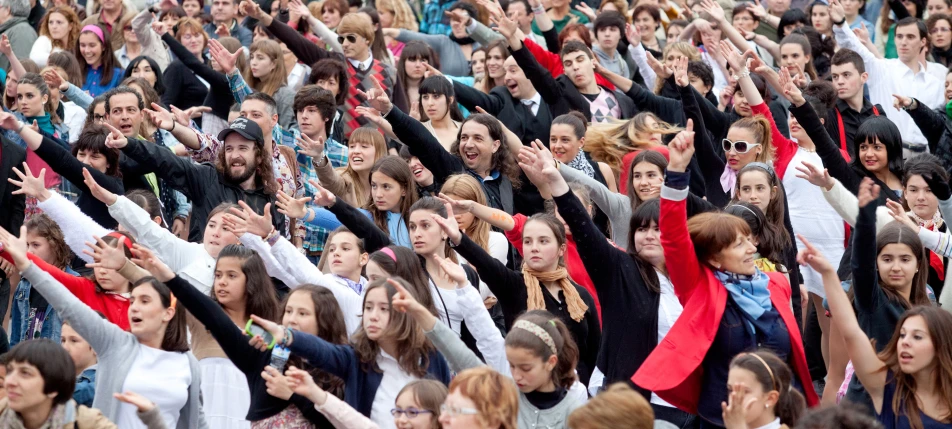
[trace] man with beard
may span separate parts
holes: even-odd
[[[274,227],[280,231],[285,225],[285,217],[278,213],[274,203],[278,185],[275,180],[270,157],[264,146],[264,137],[261,129],[254,121],[240,117],[218,135],[218,139],[224,142],[215,163],[196,164],[154,144],[120,135],[118,130],[112,131],[111,146],[118,148],[144,168],[155,173],[174,188],[183,192],[193,203],[192,218],[189,237],[190,242],[201,242],[209,212],[223,202],[237,203],[244,200],[257,214],[263,214],[265,209],[269,209]],[[185,128],[174,123],[173,128]],[[189,131],[196,138],[194,131]]]

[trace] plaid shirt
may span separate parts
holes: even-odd
[[[455,3],[454,1],[430,0],[423,6],[422,18],[420,21],[420,33],[436,35],[440,34],[449,36],[452,32],[452,29],[444,15]]]
[[[280,144],[294,148],[296,153],[300,172],[304,179],[303,183],[305,190],[304,195],[315,196],[315,188],[309,184],[310,180],[318,181],[318,177],[314,168],[310,157],[299,152],[296,139],[300,137],[299,129],[285,129],[277,124],[272,130],[272,139]],[[328,236],[330,231],[315,225],[306,224],[304,237],[304,249],[310,252],[321,252]],[[333,139],[328,138],[325,143],[325,153],[330,161],[335,167],[347,166],[348,147]],[[227,76],[234,97],[240,104],[246,97],[254,92],[247,84],[240,73],[235,71]],[[340,122],[341,114],[337,111],[331,128],[342,126]],[[305,225],[305,222],[298,222],[299,225]]]

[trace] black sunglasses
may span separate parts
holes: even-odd
[[[343,44],[345,40],[346,40],[352,44],[357,42],[357,35],[351,34],[349,34],[345,36],[338,36],[338,43]]]

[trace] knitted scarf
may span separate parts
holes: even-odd
[[[55,135],[56,130],[54,128],[52,123],[51,116],[48,112],[44,112],[44,115],[40,116],[30,117],[26,117],[26,124],[31,125],[35,120],[38,126],[41,131],[45,132],[50,135]]]
[[[583,319],[588,307],[582,300],[575,287],[568,279],[568,270],[564,267],[560,267],[556,270],[547,272],[539,272],[525,266],[523,268],[523,276],[527,291],[527,310],[546,309],[543,294],[541,282],[558,282],[562,290],[566,305],[569,311],[570,317],[578,323]]]
[[[70,404],[75,408],[75,403],[71,400],[65,404],[61,404],[56,406],[52,409],[49,418],[37,429],[57,429],[63,427],[65,421],[66,405]],[[25,429],[25,426],[17,412],[8,406],[0,415],[0,427],[7,429]]]
[[[921,227],[931,231],[937,231],[943,226],[943,220],[938,209],[930,220],[926,220],[920,217],[911,211],[907,213]],[[929,256],[929,263],[936,273],[939,280],[945,280],[945,266],[943,258],[931,250],[928,250]]]
[[[573,160],[565,164],[571,167],[582,172],[591,178],[595,178],[595,172],[593,167],[591,163],[589,163],[583,151],[580,149],[577,155]]]

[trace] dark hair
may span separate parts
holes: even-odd
[[[107,168],[105,174],[114,177],[121,177],[119,167],[120,150],[107,147],[105,142],[110,130],[103,125],[96,123],[92,123],[85,126],[79,138],[72,146],[71,153],[75,158],[80,150],[89,151],[103,154],[107,161]]]
[[[568,113],[558,116],[551,122],[551,126],[560,125],[567,125],[572,128],[576,139],[580,139],[584,137],[589,123],[582,113],[573,110]]]
[[[831,66],[839,66],[844,65],[847,63],[853,64],[859,74],[865,73],[866,72],[864,60],[857,52],[846,48],[841,48],[831,57]]]
[[[341,60],[334,58],[324,58],[314,63],[311,68],[311,72],[308,78],[308,84],[315,84],[320,80],[326,80],[332,78],[336,79],[339,89],[338,93],[335,98],[337,106],[344,106],[349,96],[349,73],[347,67]],[[334,2],[325,2],[326,5]]]
[[[123,78],[127,78],[132,77],[133,70],[143,61],[148,62],[156,77],[156,82],[152,87],[160,96],[164,94],[165,90],[163,71],[158,65],[155,60],[148,56],[141,55],[130,61],[124,72]]]
[[[456,2],[447,10],[451,11],[459,9],[465,10],[474,20],[478,18],[479,12],[476,6],[464,0],[461,0]]]
[[[422,210],[429,211],[443,218],[448,218],[448,213],[442,201],[434,197],[428,196],[424,196],[417,200],[410,208],[408,212],[407,222],[409,225],[409,218],[415,211]],[[450,240],[448,239],[444,241],[444,256],[454,262],[459,262],[455,252],[450,245]]]
[[[794,375],[789,366],[772,352],[764,349],[749,353],[742,353],[733,358],[730,364],[730,368],[738,368],[746,370],[752,373],[764,392],[768,393],[774,391],[778,392],[778,398],[775,407],[775,415],[780,418],[781,423],[788,426],[794,426],[806,408],[805,398],[793,387]]]
[[[741,218],[749,225],[752,235],[758,238],[757,251],[761,257],[765,258],[775,264],[781,264],[784,262],[783,253],[786,250],[785,243],[780,242],[784,236],[775,225],[767,221],[766,217],[759,207],[753,204],[746,202],[738,201],[726,207],[724,212]],[[784,233],[787,230],[782,229]]]
[[[929,46],[928,37],[928,29],[925,23],[920,19],[913,16],[909,16],[900,20],[895,24],[898,31],[898,28],[913,25],[915,25],[919,33],[920,39],[924,38],[927,39],[927,46]],[[917,11],[920,15],[922,13],[922,9],[920,6]]]
[[[104,36],[101,40],[98,34],[90,30],[80,31],[80,37],[86,33],[95,35],[102,46],[101,61],[101,75],[99,83],[102,86],[108,86],[112,80],[115,69],[119,63],[115,56],[110,37],[110,32],[98,24],[88,24],[99,27],[100,31]],[[85,61],[78,61],[81,73],[84,78],[84,83],[90,67]],[[74,48],[74,54],[77,58],[83,58],[80,51],[80,45],[78,42]]]
[[[804,72],[807,73],[812,80],[817,79],[817,75],[816,70],[813,64],[813,53],[811,45],[808,38],[804,35],[799,33],[791,32],[780,41],[780,46],[791,44],[800,46],[804,56],[809,54],[810,58],[805,67]]]
[[[713,88],[714,84],[714,77],[713,70],[710,65],[703,61],[689,61],[687,72],[689,76],[692,75],[700,79],[705,86]]]
[[[384,175],[397,182],[403,189],[405,193],[397,207],[405,225],[408,220],[410,207],[416,202],[417,196],[416,184],[412,174],[407,163],[400,158],[395,156],[385,156],[374,163],[370,173],[371,180],[374,173],[379,172]],[[381,212],[371,200],[366,203],[366,209],[371,212],[372,217],[376,226],[385,232],[389,230],[387,214],[385,212]]]
[[[301,284],[296,287],[283,299],[278,308],[279,317],[284,314],[291,296],[297,293],[306,293],[310,297],[313,307],[317,330],[314,334],[329,343],[337,345],[346,345],[348,341],[347,329],[342,311],[336,298],[330,290],[324,287],[311,284]],[[333,375],[310,365],[303,357],[291,353],[288,364],[307,371],[311,374],[317,384],[326,391],[338,397],[342,397],[344,390],[344,381]]]
[[[574,384],[577,378],[575,370],[580,354],[576,343],[571,333],[561,319],[544,310],[530,310],[518,318],[516,322],[525,321],[532,323],[546,332],[553,340],[557,353],[553,353],[552,349],[538,334],[524,329],[512,328],[506,336],[505,343],[506,347],[525,349],[537,356],[543,361],[548,360],[554,354],[557,358],[557,363],[551,374],[552,380],[557,387],[568,389]]]
[[[811,51],[811,64],[816,71],[818,78],[824,80],[829,76],[830,68],[830,58],[834,55],[836,47],[832,38],[825,38],[813,27],[808,25],[796,29],[789,34],[801,34],[807,38]]]
[[[634,8],[631,15],[633,20],[636,20],[638,16],[642,13],[648,13],[654,20],[658,26],[662,26],[661,13],[660,8],[653,4],[644,3],[640,4]]]
[[[593,54],[589,47],[581,42],[577,40],[569,40],[563,44],[560,53],[560,57],[564,58],[566,56],[575,52],[582,52],[591,59],[593,58]]]
[[[56,394],[52,399],[54,405],[64,404],[71,399],[75,388],[76,375],[74,362],[68,352],[57,342],[44,338],[22,341],[2,356],[3,363],[8,366],[12,363],[23,363],[35,367],[43,380],[43,394]]]
[[[23,224],[27,227],[27,233],[36,235],[45,239],[50,243],[52,261],[47,261],[52,265],[58,268],[62,268],[68,266],[72,258],[72,254],[70,249],[65,241],[64,235],[58,224],[45,214],[41,213],[35,215]]]
[[[816,112],[819,118],[826,118],[829,109],[833,108],[838,98],[836,88],[828,81],[823,79],[819,79],[810,82],[804,91],[804,97],[811,105]]]
[[[749,172],[755,171],[766,175],[769,187],[777,189],[771,191],[771,195],[766,212],[763,213],[767,222],[770,226],[765,225],[764,235],[770,235],[771,241],[778,252],[775,260],[767,255],[761,254],[774,262],[783,262],[783,251],[791,242],[792,238],[784,225],[785,201],[785,191],[782,183],[772,166],[768,164],[768,168],[763,168],[764,163],[751,163],[737,172],[736,179],[735,196],[731,204],[737,204],[741,187],[742,177]]]
[[[240,268],[245,277],[245,306],[244,311],[246,317],[253,314],[274,321],[279,321],[280,313],[277,304],[277,298],[273,282],[268,274],[263,261],[256,251],[240,245],[231,244],[224,247],[220,252],[216,261],[215,271],[217,277],[218,263],[223,258],[229,257],[238,259],[240,263]],[[214,285],[209,294],[213,301],[217,302]]]
[[[119,86],[108,90],[105,94],[105,106],[106,114],[109,115],[111,110],[110,104],[113,97],[122,94],[130,94],[135,96],[137,101],[137,106],[140,111],[145,108],[143,99],[139,92],[128,86]]]
[[[633,171],[638,164],[646,162],[655,165],[659,170],[662,177],[664,176],[668,165],[668,161],[663,154],[653,150],[641,150],[633,159],[629,168]],[[633,212],[644,202],[639,198],[634,186],[629,183],[627,185],[627,192]],[[631,180],[631,174],[628,174],[629,180]]]
[[[259,101],[265,103],[268,109],[271,114],[277,114],[278,110],[277,103],[273,97],[263,92],[257,91],[247,95],[241,103],[242,104],[248,101]],[[267,130],[262,130],[262,132],[267,133]]]
[[[161,346],[162,350],[170,352],[179,352],[183,353],[189,351],[189,347],[187,333],[186,310],[176,299],[175,308],[175,313],[172,319],[168,323]],[[160,304],[165,308],[169,308],[172,304],[171,300],[172,296],[170,289],[163,283],[158,280],[154,277],[149,276],[136,281],[130,288],[130,293],[136,288],[142,285],[148,285],[152,287],[158,295]]]
[[[464,119],[456,101],[455,94],[455,90],[452,83],[448,80],[441,76],[431,76],[423,79],[419,85],[418,90],[421,105],[419,110],[421,118],[421,122],[431,119],[427,117],[425,111],[422,107],[422,99],[423,95],[442,95],[446,97],[448,114],[453,121],[461,122]]]
[[[167,228],[167,223],[162,212],[162,205],[155,193],[150,190],[142,189],[137,189],[129,191],[124,196],[149,214],[150,220],[159,217],[162,221],[162,226]]]
[[[943,182],[949,182],[949,173],[943,168],[941,160],[933,154],[923,153],[912,157],[906,160],[904,165],[905,169],[903,176],[901,178],[901,183],[904,188],[911,177],[917,175],[925,178],[930,177],[937,178]]]
[[[807,15],[803,10],[796,8],[790,8],[781,15],[777,30],[777,35],[778,39],[782,39],[788,35],[784,32],[784,28],[789,25],[798,24],[802,24],[805,26],[812,25],[812,23]]]
[[[255,160],[255,187],[264,187],[264,193],[271,195],[277,194],[279,187],[274,175],[274,169],[272,165],[272,157],[271,153],[266,151],[261,143],[255,142],[254,146]],[[220,174],[224,175],[226,171],[226,162],[224,146],[217,154],[215,165],[216,169]],[[270,98],[270,97],[260,92],[256,92],[246,96],[245,101],[257,99],[256,94],[260,94]],[[263,133],[268,131],[262,130]]]
[[[862,405],[857,404],[849,401],[844,401],[836,406],[808,410],[799,420],[795,429],[882,429],[883,425],[876,418],[868,413],[868,409]]]
[[[325,124],[325,130],[329,133],[331,126],[336,114],[337,105],[333,94],[329,91],[315,84],[308,84],[299,89],[294,98],[293,105],[293,109],[295,113],[299,112],[310,106],[315,106],[324,120]]]
[[[418,61],[424,61],[435,68],[440,69],[438,55],[434,49],[422,41],[416,40],[406,43],[395,66],[397,80],[403,88],[404,92],[408,94],[408,77],[406,71],[406,62],[411,60]]]
[[[734,6],[732,10],[731,17],[735,17],[742,13],[746,13],[750,15],[753,21],[759,23],[760,19],[759,17],[749,10],[753,5],[752,3],[742,2],[744,3],[739,3]]]
[[[619,12],[610,10],[599,13],[593,23],[593,28],[596,34],[601,30],[610,27],[616,27],[622,35],[624,35],[626,26],[626,20]],[[658,12],[656,19],[657,22],[660,22],[660,15]],[[641,5],[635,9],[637,13]],[[655,7],[656,14],[658,11],[657,7]],[[531,9],[529,9],[529,13],[531,14]]]
[[[931,33],[932,30],[941,19],[952,25],[952,17],[946,14],[942,13],[937,13],[929,16],[929,18],[925,21],[927,29]],[[947,4],[951,0],[947,0]]]
[[[77,59],[72,51],[59,50],[61,51],[52,52],[49,57],[47,62],[47,66],[52,67],[58,67],[63,69],[67,75],[67,81],[77,86],[82,86],[84,79]]]
[[[394,245],[384,247],[390,251],[378,250],[370,254],[369,259],[392,277],[399,277],[408,282],[416,299],[434,315],[438,315],[432,295],[429,289],[429,280],[418,255],[407,247]]]
[[[35,87],[40,97],[47,96],[47,101],[43,105],[43,110],[50,114],[52,124],[58,124],[62,123],[62,118],[59,118],[56,112],[56,106],[50,93],[50,89],[43,78],[40,74],[31,72],[25,74],[19,78],[19,85],[29,85]]]
[[[521,171],[515,159],[511,153],[506,147],[506,136],[502,125],[499,120],[489,114],[476,113],[469,115],[461,125],[456,139],[450,147],[450,153],[461,158],[459,141],[464,126],[471,121],[475,122],[486,127],[491,141],[497,140],[500,141],[500,148],[492,155],[491,166],[501,174],[508,177],[514,189],[518,189],[521,185],[520,177]]]
[[[629,223],[628,244],[627,253],[632,257],[639,269],[639,272],[646,286],[652,291],[656,293],[660,293],[660,282],[653,266],[641,257],[636,249],[634,236],[638,229],[650,227],[652,222],[658,224],[660,213],[660,200],[656,198],[645,202],[633,210]]]
[[[908,300],[900,295],[894,288],[887,285],[880,275],[879,280],[880,288],[891,302],[897,303],[904,308],[919,305],[931,305],[926,288],[928,279],[930,258],[917,234],[910,228],[898,222],[889,222],[877,234],[876,239],[877,247],[876,252],[878,256],[888,244],[901,244],[906,245],[917,259],[917,271],[914,275]]]
[[[867,176],[872,176],[872,173],[867,170],[860,159],[860,153],[859,146],[862,144],[878,142],[887,148],[888,170],[898,178],[902,177],[903,167],[902,137],[896,125],[889,119],[884,116],[873,116],[863,121],[857,130],[853,143],[853,149],[856,156],[852,159],[851,166]]]

